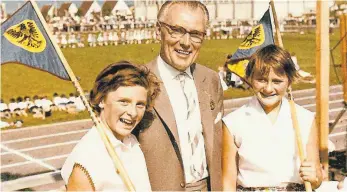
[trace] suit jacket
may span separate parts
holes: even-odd
[[[180,150],[180,147],[175,117],[165,88],[162,82],[161,87],[161,92],[156,101],[154,107],[155,117],[151,126],[139,133],[138,138],[145,157],[151,185],[153,191],[178,191],[185,190],[185,178]],[[193,64],[191,68],[198,94],[205,146],[209,177],[208,183],[209,185],[209,190],[218,191],[222,190],[222,166],[221,162],[222,138],[222,123],[220,119],[223,115],[223,93],[218,74],[210,69],[198,64]],[[146,65],[161,80],[158,69],[156,59]]]

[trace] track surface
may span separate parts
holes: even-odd
[[[14,130],[2,131],[1,134],[1,174],[18,178],[50,172],[59,172],[66,158],[76,144],[92,125],[91,120],[79,120],[68,122],[31,127]],[[329,138],[336,146],[337,151],[346,149],[347,127],[347,111],[340,120],[334,130],[330,133]],[[338,114],[343,108],[342,86],[330,86],[329,116],[330,122],[333,122]],[[296,103],[314,112],[316,107],[315,102],[315,93],[314,89],[295,91],[294,96]],[[224,101],[225,111],[225,115],[246,103],[249,98],[242,98]],[[49,190],[56,189],[63,185],[62,180],[53,184],[32,188],[35,190]]]

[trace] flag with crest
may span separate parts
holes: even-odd
[[[9,63],[17,63],[48,72],[58,77],[67,80],[71,80],[60,58],[36,12],[31,2],[28,1],[8,19],[1,24],[1,65]]]
[[[248,63],[248,59],[259,49],[271,44],[274,44],[274,40],[273,35],[271,17],[269,8],[264,14],[257,25],[253,27],[251,31],[243,41],[240,45],[237,50],[232,56],[226,63],[227,67],[229,70],[242,78],[245,76],[245,69]]]

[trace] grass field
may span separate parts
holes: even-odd
[[[159,44],[140,44],[142,45],[110,46],[92,48],[88,47],[75,49],[68,48],[62,50],[75,75],[81,78],[80,82],[83,89],[89,92],[98,73],[108,64],[121,60],[126,60],[140,64],[144,64],[155,58],[159,52]],[[23,65],[11,64],[1,65],[1,98],[8,102],[10,98],[27,95],[32,96],[36,95],[43,96],[45,95],[51,98],[54,92],[68,94],[76,91],[71,82],[62,80],[56,77],[38,70],[34,70]],[[299,34],[284,34],[283,39],[285,48],[291,52],[295,52],[299,63],[302,69],[315,75],[315,34],[297,35]],[[229,40],[213,40],[205,41],[198,58],[197,62],[207,66],[213,70],[217,71],[218,66],[223,65],[227,54],[235,52],[242,39],[231,39]],[[75,119],[88,118],[88,113],[84,113],[73,116],[60,112],[55,114],[45,120],[40,120],[28,118],[24,119],[26,126],[61,121],[65,121]],[[225,99],[247,96],[251,94],[249,91],[230,89],[225,92]],[[336,75],[333,67],[330,67],[330,84],[338,84],[341,77],[341,72],[340,68],[336,68],[338,76]],[[336,33],[330,36],[330,47],[334,47],[339,40],[339,36],[338,29]],[[333,54],[336,63],[341,64],[340,47],[337,47]],[[294,86],[294,90],[316,87],[315,85],[301,83]]]

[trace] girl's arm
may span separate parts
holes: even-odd
[[[67,191],[95,191],[94,185],[86,169],[85,169],[81,166],[79,164],[75,164],[72,171],[68,181],[67,187]]]
[[[307,155],[306,159],[302,164],[300,168],[300,174],[301,178],[305,181],[309,181],[311,184],[313,189],[315,189],[319,187],[322,181],[322,172],[320,164],[319,151],[318,136],[318,132],[316,126],[316,121],[314,120],[312,124],[310,133],[307,145],[306,147]]]
[[[234,138],[233,136],[224,123],[223,124],[223,138],[222,159],[222,176],[223,190],[226,191],[236,191],[237,170],[236,162],[237,163],[236,159],[237,153],[237,148],[234,142]]]

